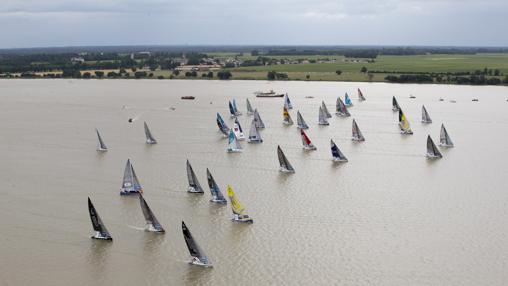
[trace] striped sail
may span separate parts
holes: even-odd
[[[182,230],[184,238],[185,241],[191,257],[192,257],[191,264],[206,267],[212,267],[212,265],[208,258],[204,252],[195,240],[192,235],[190,231],[184,222],[183,220],[182,223]]]
[[[365,141],[365,139],[358,126],[355,120],[356,119],[353,119],[352,126],[352,140],[355,141]]]
[[[126,195],[134,193],[142,193],[143,191],[133,167],[131,163],[130,159],[128,159],[124,170],[124,175],[120,194],[122,195]]]
[[[186,166],[188,181],[188,192],[193,193],[204,193],[204,192],[190,163],[188,159],[186,162]]]
[[[350,115],[350,114],[346,106],[340,97],[337,98],[336,107],[336,115],[343,117],[349,117]]]
[[[211,173],[207,167],[206,174],[207,172],[207,176],[208,186],[209,186],[212,197],[211,202],[213,202],[223,204],[227,204],[227,202],[222,193],[219,187],[215,181]]]
[[[155,138],[153,136],[146,122],[144,122],[144,128],[146,139],[146,144],[157,144],[157,142]]]
[[[108,149],[101,136],[98,130],[99,129],[95,129],[98,139],[97,151],[101,151],[104,152],[108,150]]]
[[[256,127],[257,128],[261,128],[261,129],[265,128],[265,125],[260,116],[258,111],[257,110],[256,108],[254,111],[254,119]]]
[[[358,87],[357,92],[358,90],[358,95],[359,101],[365,101],[366,99],[360,89]]]
[[[242,150],[242,148],[233,130],[231,129],[229,133],[228,139],[228,143],[227,152],[231,153],[234,152],[241,152]]]
[[[224,136],[228,136],[229,130],[229,128],[219,113],[217,113],[217,116],[216,121],[220,132],[223,133]]]
[[[317,148],[313,145],[311,141],[307,135],[304,131],[303,129],[300,129],[301,136],[303,147],[303,148],[307,150],[316,150]]]
[[[345,100],[344,98],[345,104],[345,105],[349,107],[353,106],[352,100],[351,99],[347,93],[346,91],[345,96]]]
[[[406,117],[402,109],[399,109],[399,127],[401,131],[402,134],[413,134],[412,130],[411,130],[409,122]]]
[[[141,209],[145,218],[146,224],[146,229],[147,231],[163,233],[166,231],[164,229],[155,216],[150,208],[142,195],[140,194],[139,196]]]
[[[329,125],[329,123],[326,115],[321,105],[319,108],[319,113],[318,124],[321,125]]]
[[[247,115],[250,115],[254,114],[254,111],[250,102],[248,98],[247,97],[246,102]]]
[[[345,156],[337,146],[333,140],[332,139],[330,140],[331,150],[332,156],[334,161],[341,162],[348,162],[348,160]]]
[[[328,110],[327,106],[325,105],[324,101],[322,101],[322,105],[321,106],[327,118],[332,118],[332,116]]]
[[[442,158],[442,154],[441,153],[434,143],[430,136],[431,135],[428,135],[427,142],[427,157],[432,159],[441,158]]]
[[[395,113],[395,111],[399,111],[400,109],[400,107],[394,95],[392,98],[392,109]]]
[[[256,126],[254,119],[251,123],[248,140],[248,143],[262,143],[263,141],[259,132]]]
[[[95,208],[90,199],[89,197],[88,200],[88,208],[91,221],[93,228],[93,230],[97,233],[91,238],[107,240],[112,240],[112,238],[109,232],[105,226]]]
[[[440,146],[445,147],[454,147],[454,144],[451,139],[445,127],[444,128],[444,124],[441,125],[440,136]]]
[[[284,107],[289,110],[293,108],[292,104],[289,98],[287,92],[284,97]]]
[[[295,171],[291,164],[289,162],[285,155],[280,147],[280,146],[277,147],[277,151],[280,167],[280,171],[283,172],[289,172],[294,173]]]
[[[309,128],[307,124],[303,118],[300,112],[298,110],[297,113],[297,128],[302,129],[307,129]]]
[[[287,108],[286,107],[285,105],[283,108],[283,124],[288,125],[293,125],[294,123],[289,113]]]
[[[432,123],[432,121],[424,105],[422,105],[422,123]]]

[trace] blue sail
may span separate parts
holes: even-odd
[[[238,113],[237,104],[236,106],[236,101],[234,98],[232,102],[234,113],[237,114]]]
[[[348,94],[346,92],[345,97],[345,104],[348,106],[352,105],[352,102]]]
[[[334,143],[331,147],[332,156],[335,158],[340,158],[340,155],[337,147]]]
[[[229,129],[229,128],[226,124],[222,118],[219,113],[217,113],[217,117],[216,121],[219,128],[219,129],[223,134],[228,135]]]
[[[230,100],[229,102],[229,108],[231,116],[236,116],[235,109],[232,103],[231,102]]]

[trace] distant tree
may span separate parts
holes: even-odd
[[[231,78],[232,76],[231,72],[229,71],[220,71],[217,73],[217,77],[222,80],[227,80]]]
[[[178,71],[180,70],[173,70],[172,74],[176,76],[178,76],[180,72]]]
[[[67,78],[80,78],[81,76],[81,74],[79,70],[72,68],[64,68],[62,71],[62,77]]]
[[[307,81],[309,78],[310,80],[310,75],[308,73],[306,76]]]
[[[91,78],[91,73],[89,72],[85,72],[84,74],[83,72],[82,78],[89,79]]]
[[[138,79],[143,78],[147,76],[147,73],[144,71],[138,71],[134,73],[135,78]]]
[[[508,84],[508,75],[506,75],[504,81],[503,79],[503,83]]]
[[[119,72],[121,74],[127,73],[125,72],[127,71],[123,68],[121,68]]]
[[[341,75],[342,73],[342,71],[341,70],[337,70],[334,72],[338,75]]]
[[[131,70],[132,72],[136,72],[137,70],[137,68],[136,67],[132,67]]]
[[[190,73],[191,77],[197,77],[197,72],[195,71],[193,71]]]
[[[213,78],[214,75],[212,71],[209,71],[207,75],[208,78]]]
[[[207,74],[206,73],[202,73],[201,76],[203,78],[207,77]]]
[[[276,72],[272,71],[269,71],[267,74],[267,78],[268,80],[272,80],[276,79]]]
[[[126,72],[127,73],[124,73],[125,78],[129,78],[130,77],[130,73]]]
[[[368,75],[367,76],[369,81],[372,81],[374,77],[374,74],[370,72],[366,74]]]
[[[154,64],[149,66],[150,71],[155,71],[158,67],[158,65]]]
[[[148,76],[149,77],[151,78],[155,75],[153,73],[149,73]]]
[[[259,51],[257,50],[252,50],[251,52],[251,56],[258,56],[259,55]]]
[[[494,75],[497,76],[501,75],[500,74],[500,70],[499,69],[495,69],[494,71]]]
[[[104,72],[102,71],[95,71],[95,76],[98,78],[103,78],[104,76]]]
[[[366,73],[368,71],[366,67],[364,66],[363,66],[360,71],[362,73]]]
[[[164,76],[160,75],[156,78],[159,79],[164,79]]]
[[[185,71],[185,77],[191,77],[191,72],[187,71],[186,73]]]
[[[119,75],[115,72],[113,71],[109,72],[108,72],[106,76],[109,78],[115,78]]]

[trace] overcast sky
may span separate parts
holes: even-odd
[[[201,44],[224,45],[447,45],[470,46],[508,46],[508,0],[289,0],[83,0],[0,0],[0,48],[99,45],[197,45]]]

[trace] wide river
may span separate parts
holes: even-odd
[[[167,80],[0,80],[0,285],[370,285],[506,285],[508,280],[508,88],[435,85],[407,85],[367,83]],[[247,134],[252,117],[246,115],[246,97],[258,109],[267,128],[261,131],[263,144],[248,144],[242,140],[243,153],[226,154],[227,140],[221,136],[214,120],[218,111],[231,127],[227,101],[235,99],[242,114],[239,118]],[[145,223],[137,196],[125,197],[119,195],[126,158],[131,158],[148,203],[166,230],[165,236],[143,231]],[[252,226],[232,222],[230,205],[218,206],[209,202],[210,195],[206,180],[206,167],[210,170],[224,193],[229,183],[254,220]],[[298,109],[309,125],[308,135],[317,147],[317,151],[304,151],[296,126],[283,126],[282,121],[282,98],[255,98],[253,91],[270,89],[288,93],[294,106],[290,113],[295,121]],[[337,96],[343,96],[347,91],[355,102],[349,118],[332,117],[327,127],[317,125],[318,109],[323,99],[333,114]],[[214,265],[208,269],[188,265],[189,254],[180,229],[183,219]],[[456,147],[442,150],[443,159],[431,161],[425,158],[427,134],[438,144],[441,122],[445,125]],[[91,240],[92,229],[87,207],[87,196],[91,199],[115,240],[111,242]],[[398,114],[391,111],[391,98],[395,95],[410,121],[414,135],[401,135],[398,130]],[[190,161],[205,191],[205,195],[187,194],[186,159]],[[296,174],[286,175],[278,172],[277,145],[281,146],[295,169]],[[329,142],[331,137],[349,159],[349,163],[337,164],[332,163]],[[351,122],[354,117],[367,140],[362,143],[351,142]],[[148,123],[159,144],[150,146],[145,144],[143,121]],[[97,139],[94,129],[98,127],[110,151],[100,154],[96,152]],[[425,125],[420,122],[422,103],[426,107],[434,123]],[[358,103],[356,91],[360,87],[367,100]],[[194,95],[196,100],[180,100],[183,95]]]

